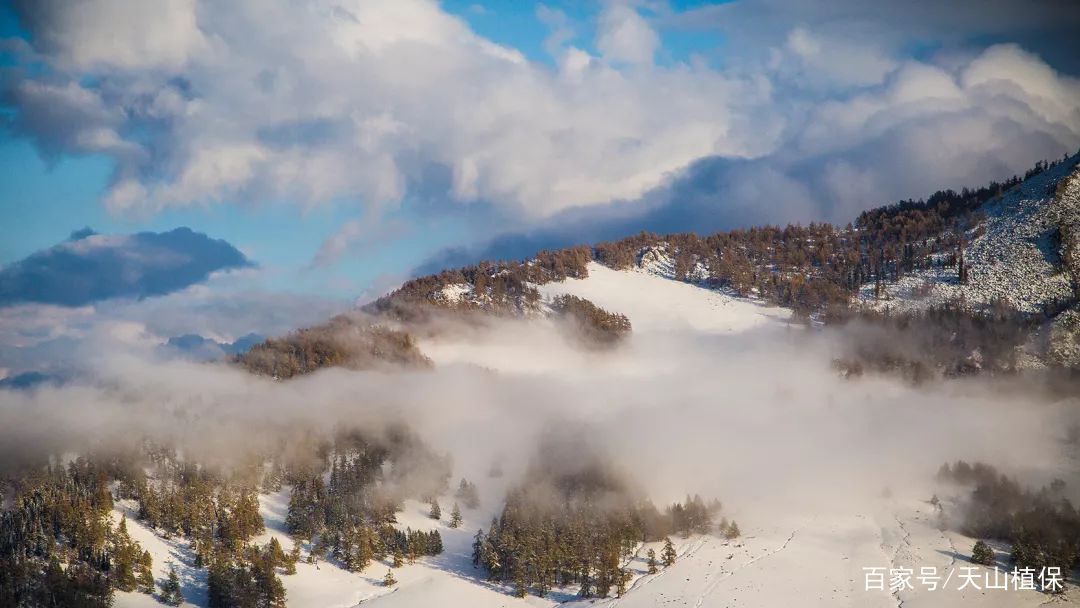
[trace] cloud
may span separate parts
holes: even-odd
[[[299,327],[312,326],[349,309],[350,301],[319,296],[271,292],[259,287],[261,271],[217,273],[206,282],[167,295],[139,300],[112,299],[77,308],[47,304],[24,304],[0,308],[0,368],[10,375],[39,371],[60,378],[78,377],[86,373],[88,365],[105,349],[116,351],[136,350],[158,358],[167,358],[182,354],[183,349],[168,348],[169,339],[178,338],[181,346],[200,346],[194,342],[211,341],[204,352],[213,352],[246,345],[245,337],[252,335],[271,336],[282,335]]]
[[[927,197],[938,189],[982,186],[1023,172],[1037,161],[1075,153],[1080,143],[1080,80],[1056,73],[1037,57],[1014,45],[996,45],[951,68],[913,61],[902,63],[878,85],[860,87],[860,92],[841,100],[826,100],[807,108],[805,118],[786,129],[784,146],[752,159],[704,158],[641,197],[559,213],[524,230],[508,231],[484,243],[437,253],[417,270],[422,273],[480,260],[530,257],[537,250],[619,238],[641,231],[707,233],[752,225],[820,221],[846,224],[864,210],[905,199]]]
[[[622,2],[611,2],[602,11],[599,20],[596,45],[603,58],[609,61],[640,65],[651,65],[660,42],[657,34],[633,5]]]
[[[33,32],[35,46],[47,53],[59,64],[72,69],[109,69],[137,70],[147,68],[173,68],[181,66],[194,54],[206,48],[207,43],[197,25],[196,0],[165,0],[132,4],[123,0],[96,0],[89,2],[72,3],[61,0],[15,0],[15,6],[24,24]]]
[[[783,77],[788,80],[798,79],[806,86],[815,86],[824,89],[837,86],[856,87],[879,84],[896,68],[897,62],[872,44],[855,42],[845,38],[825,38],[803,27],[797,26],[790,31],[782,52],[778,53],[774,60]]]
[[[227,242],[210,238],[187,228],[178,228],[164,233],[145,232],[129,235],[99,235],[88,229],[74,232],[69,240],[13,263],[0,269],[0,307],[23,303],[38,303],[77,307],[112,298],[142,298],[167,294],[206,280],[213,272],[252,266],[246,257]]]
[[[441,197],[447,205],[484,202],[510,216],[531,221],[570,207],[636,197],[697,158],[708,155],[747,156],[768,148],[756,109],[769,103],[769,89],[758,79],[725,74],[702,65],[677,65],[640,71],[657,49],[658,37],[634,7],[613,4],[603,10],[598,40],[603,58],[569,46],[556,67],[527,61],[518,51],[486,40],[430,0],[380,0],[364,2],[197,3],[191,11],[133,11],[123,17],[123,32],[114,46],[104,44],[111,31],[94,20],[83,22],[53,5],[18,5],[47,73],[15,75],[6,85],[8,103],[18,109],[13,126],[21,133],[35,137],[43,148],[74,153],[104,153],[116,159],[116,172],[103,200],[116,212],[243,200],[291,200],[307,205],[347,199],[377,210],[399,204],[434,166],[445,167],[451,177]],[[197,31],[135,60],[149,40],[128,40],[130,32],[152,33],[170,23],[189,29],[193,13]],[[97,7],[107,14],[113,3],[95,0],[85,10]],[[68,121],[39,118],[62,114],[78,118]],[[80,114],[67,110],[76,99]]]
[[[1021,378],[1007,378],[991,385],[960,380],[914,387],[881,378],[844,380],[829,367],[837,347],[833,331],[808,332],[772,327],[735,335],[711,335],[670,329],[635,332],[621,348],[607,353],[582,352],[559,338],[548,322],[493,320],[491,324],[448,327],[420,344],[443,363],[424,373],[378,373],[330,369],[283,383],[253,376],[235,367],[160,360],[140,350],[106,344],[92,363],[94,374],[82,381],[20,393],[0,390],[0,447],[8,457],[79,451],[95,445],[128,446],[149,438],[209,461],[280,447],[281,433],[331,429],[340,424],[377,428],[380,422],[405,420],[436,450],[453,458],[456,477],[483,479],[494,458],[503,463],[511,482],[533,454],[537,439],[549,429],[585,429],[592,449],[611,456],[619,469],[631,471],[657,502],[679,500],[689,491],[718,496],[743,525],[766,526],[782,518],[872,512],[887,484],[900,499],[927,500],[932,475],[943,461],[988,460],[1032,483],[1061,475],[1072,487],[1078,474],[1062,443],[1063,429],[1076,420],[1075,400],[1050,402]]]
[[[541,4],[536,9],[537,19],[549,28],[550,32],[544,42],[544,48],[551,56],[556,57],[563,51],[566,44],[575,38],[576,34],[572,20],[560,9]]]
[[[368,217],[363,219],[349,220],[323,242],[311,263],[313,267],[326,266],[335,262],[348,252],[358,256],[368,252],[381,245],[385,245],[411,231],[410,225],[400,220],[389,220],[381,221],[376,217]]]
[[[116,160],[116,171],[102,201],[114,212],[141,212],[196,205],[265,202],[358,205],[357,219],[328,236],[313,264],[330,264],[380,232],[394,207],[419,201],[424,215],[463,215],[482,227],[471,234],[512,230],[538,242],[565,242],[621,230],[716,230],[740,222],[841,221],[870,206],[1021,172],[1037,160],[1073,151],[1080,143],[1077,81],[1018,44],[986,44],[1002,40],[1056,40],[1059,32],[1080,24],[1080,10],[1050,2],[1022,8],[1012,1],[888,4],[844,0],[824,6],[803,0],[724,3],[680,12],[662,3],[604,2],[592,23],[575,22],[557,9],[540,6],[536,17],[551,30],[545,46],[554,64],[530,61],[515,49],[494,43],[430,0],[376,0],[296,4],[275,0],[263,3],[178,2],[165,12],[130,11],[113,45],[93,19],[77,21],[55,3],[18,5],[42,70],[10,71],[4,83],[4,102],[17,109],[10,121],[16,133],[33,138],[45,154],[104,154]],[[675,59],[660,44],[688,30],[722,33],[722,56]],[[166,22],[181,31],[167,41],[136,40]],[[595,50],[574,46],[587,33],[591,27]],[[145,62],[132,59],[145,46]]]

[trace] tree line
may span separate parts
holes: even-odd
[[[1058,478],[1046,486],[1036,489],[1024,488],[1017,480],[1001,473],[993,466],[978,462],[971,464],[961,460],[953,464],[944,463],[936,475],[939,481],[970,489],[962,508],[960,531],[968,536],[1001,540],[1012,544],[1010,559],[1018,569],[1031,568],[1038,572],[1047,567],[1059,567],[1065,577],[1080,565],[1080,513],[1065,495],[1066,483]],[[986,558],[985,551],[980,550],[980,557]]]

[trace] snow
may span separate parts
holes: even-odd
[[[626,565],[635,575],[625,597],[583,600],[574,596],[574,589],[557,590],[545,598],[511,596],[508,589],[489,583],[471,562],[471,542],[478,528],[487,528],[507,481],[484,479],[481,509],[463,509],[464,523],[458,530],[447,527],[453,496],[438,497],[445,517],[439,521],[428,518],[428,505],[410,499],[398,515],[398,527],[440,531],[445,552],[393,570],[399,584],[389,589],[380,584],[389,564],[374,563],[361,573],[351,573],[330,562],[298,563],[296,575],[282,575],[289,605],[304,608],[350,608],[358,605],[388,608],[468,607],[472,608],[572,606],[652,607],[787,606],[943,606],[947,608],[970,606],[1022,607],[1043,604],[1049,597],[1030,591],[927,590],[921,587],[895,594],[865,589],[864,567],[950,568],[964,566],[974,540],[938,529],[936,513],[924,496],[901,495],[809,514],[796,503],[782,513],[763,512],[755,505],[744,505],[736,515],[745,537],[729,540],[711,536],[673,537],[679,555],[675,564],[649,576],[643,557],[650,546],[660,553],[660,543],[642,546]],[[569,279],[539,287],[546,302],[561,294],[573,294],[630,317],[634,329],[628,347],[632,352],[634,337],[675,331],[705,334],[717,339],[750,331],[784,328],[791,312],[664,277],[664,255],[650,256],[645,268],[618,272],[592,262],[587,279]],[[163,540],[137,522],[129,510],[128,529],[153,555],[158,578],[164,576],[166,559],[177,563],[188,599],[205,606],[205,579],[190,567],[190,553],[179,542]],[[506,374],[529,371],[515,366],[514,350],[447,342],[452,338],[421,340],[421,349],[440,365],[470,361]],[[260,509],[268,530],[255,541],[263,543],[276,536],[287,552],[293,543],[284,530],[290,491],[286,488],[260,497]],[[151,597],[135,594],[117,594],[117,607],[156,605]],[[534,356],[529,365],[573,368],[579,361],[538,362]],[[643,367],[627,367],[627,373],[655,372],[657,362],[646,358]],[[545,331],[551,330],[551,321],[535,319],[528,322]]]
[[[463,300],[468,298],[469,295],[473,293],[473,288],[470,284],[462,283],[445,285],[435,296],[436,300],[445,302],[451,304],[455,304]]]
[[[175,537],[166,540],[137,519],[137,503],[132,500],[121,500],[116,503],[112,517],[114,524],[118,524],[123,516],[126,516],[126,527],[131,538],[139,543],[143,550],[149,551],[152,557],[155,581],[159,583],[165,580],[168,574],[170,563],[174,565],[181,582],[182,593],[186,601],[183,606],[206,606],[206,571],[194,567],[195,556],[185,540]],[[162,606],[154,596],[136,592],[121,592],[117,591],[115,597],[114,607],[119,608],[137,608],[153,606]]]
[[[658,256],[652,256],[647,259],[643,257],[643,268],[618,272],[592,261],[588,266],[588,277],[584,279],[568,279],[539,286],[542,296],[549,300],[559,295],[568,294],[584,298],[607,310],[624,314],[629,318],[635,332],[692,331],[711,334],[736,333],[771,325],[780,325],[792,317],[789,309],[765,305],[746,298],[739,298],[720,291],[706,289],[693,284],[669,279],[663,275],[667,263]]]
[[[886,294],[881,300],[874,299],[874,283],[863,284],[856,300],[875,308],[902,311],[962,298],[970,304],[985,305],[999,299],[1026,313],[1041,313],[1044,306],[1071,297],[1074,292],[1073,281],[1064,271],[1054,238],[1059,221],[1064,219],[1080,226],[1080,183],[1077,156],[1025,181],[983,206],[985,232],[965,246],[964,256],[969,275],[968,284],[958,284],[956,269],[936,269],[917,272],[902,278],[898,283],[885,285]],[[1060,198],[1055,199],[1054,184],[1071,176],[1069,186]]]

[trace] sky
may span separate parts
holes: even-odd
[[[0,309],[0,326],[39,312],[21,290],[29,269],[108,241],[108,256],[95,249],[88,272],[132,274],[175,271],[176,265],[131,263],[146,251],[116,252],[117,242],[139,248],[146,238],[105,239],[189,228],[242,253],[245,263],[202,268],[179,291],[191,297],[262,302],[275,293],[301,310],[324,310],[371,298],[418,272],[491,257],[525,257],[536,249],[614,238],[642,230],[711,232],[750,224],[850,220],[862,209],[1021,173],[1037,161],[1075,153],[1080,145],[1080,56],[1072,39],[1080,27],[1080,6],[1054,1],[971,0],[894,2],[781,0],[587,0],[551,2],[436,0],[157,0],[135,4],[119,0],[15,0],[0,7],[0,299],[20,305]],[[89,305],[95,315],[149,297],[134,279]],[[273,322],[244,329],[280,330],[283,310],[274,310]],[[100,235],[74,242],[68,236],[86,227]],[[70,317],[71,310],[49,309],[41,318]],[[193,322],[190,333],[211,331]]]

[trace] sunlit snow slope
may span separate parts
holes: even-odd
[[[442,555],[407,564],[394,572],[400,584],[390,589],[380,585],[388,564],[373,564],[362,574],[349,573],[331,563],[299,564],[297,575],[282,576],[290,606],[305,608],[346,608],[359,605],[386,608],[555,606],[686,607],[893,606],[1039,606],[1049,597],[1034,591],[1012,592],[949,589],[945,591],[865,591],[863,567],[912,568],[935,566],[942,570],[970,566],[962,555],[967,555],[974,540],[939,530],[934,509],[920,496],[886,493],[870,503],[840,504],[821,510],[794,503],[765,512],[752,503],[735,508],[744,537],[731,541],[709,536],[674,538],[679,554],[676,564],[653,575],[646,574],[644,545],[626,566],[636,575],[625,597],[582,600],[570,589],[556,590],[547,597],[514,598],[507,589],[490,584],[470,561],[472,536],[498,512],[506,481],[482,480],[482,508],[464,512],[465,526],[456,530],[426,517],[426,506],[410,500],[398,517],[400,527],[440,530],[446,549]],[[618,374],[664,374],[662,357],[634,352],[635,337],[688,332],[709,340],[734,340],[755,331],[789,331],[790,312],[663,277],[647,270],[615,271],[592,262],[587,279],[547,284],[540,288],[546,302],[563,293],[581,296],[608,310],[626,314],[635,328],[626,348],[629,355],[613,358],[617,363],[601,363],[584,353],[569,361],[566,348],[553,347],[560,340],[549,320],[532,320],[540,333],[551,332],[554,356],[535,351],[526,357],[512,340],[479,339],[466,343],[456,335],[421,340],[420,347],[437,365],[474,364],[505,374],[574,369],[597,374],[596,365],[614,365]],[[190,566],[190,554],[175,541],[160,540],[128,516],[133,535],[153,552],[159,579],[169,558],[178,564],[189,599],[205,602],[204,579]],[[260,498],[268,532],[259,541],[278,536],[287,552],[293,543],[283,531],[289,488]],[[118,593],[117,607],[150,605],[148,596]],[[716,429],[716,441],[730,440],[723,429]],[[445,510],[454,498],[445,495],[439,499]],[[529,343],[532,350],[547,351],[533,339]]]

